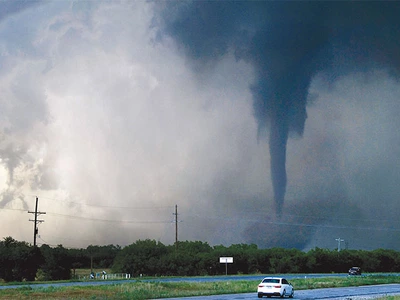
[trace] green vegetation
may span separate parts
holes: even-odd
[[[39,288],[23,287],[16,289],[0,290],[0,299],[135,299],[139,300],[144,299],[150,299],[191,296],[242,293],[256,293],[257,286],[260,281],[232,281],[201,282],[150,282],[138,281],[134,282],[100,286],[74,287],[59,287]],[[371,276],[353,277],[340,277],[296,279],[290,280],[296,290],[307,289],[314,289],[328,287],[334,287],[355,286],[377,284],[400,283],[400,277],[396,276],[387,276],[369,275]],[[381,299],[400,299],[397,295],[396,297],[384,297]]]
[[[97,274],[106,269],[108,274],[112,273],[129,274],[133,277],[146,276],[202,276],[225,275],[225,264],[220,264],[219,257],[228,256],[234,258],[234,263],[228,265],[228,271],[229,275],[240,274],[314,273],[345,273],[352,266],[360,266],[363,272],[398,272],[400,268],[400,252],[392,250],[379,249],[371,251],[357,250],[345,250],[339,251],[317,248],[306,252],[295,249],[276,248],[260,249],[255,245],[235,244],[228,247],[221,245],[211,246],[207,243],[198,241],[189,241],[179,242],[174,245],[165,245],[154,240],[139,240],[125,247],[111,245],[103,246],[89,246],[85,249],[67,249],[60,245],[53,247],[46,245],[34,248],[25,242],[19,242],[7,236],[0,244],[0,282],[66,280],[72,279],[79,280],[89,276],[90,270]],[[86,269],[85,273],[79,273],[79,269]]]

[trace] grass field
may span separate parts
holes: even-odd
[[[134,299],[138,300],[203,295],[208,295],[256,292],[259,281],[224,281],[197,283],[198,282],[146,282],[138,280],[135,282],[96,286],[87,286],[36,288],[26,286],[16,289],[12,289],[0,290],[0,299]],[[300,279],[296,279],[290,280],[296,290],[321,288],[330,287],[356,286],[363,285],[395,283],[400,283],[400,277],[396,276],[384,276],[370,275],[372,276],[352,277],[339,277]],[[400,296],[394,297],[386,297],[380,298],[385,300],[392,299],[400,300]]]

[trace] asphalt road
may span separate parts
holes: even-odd
[[[348,300],[375,299],[379,297],[386,296],[400,295],[400,284],[389,284],[385,285],[365,286],[356,287],[338,288],[328,288],[312,290],[304,290],[296,291],[293,299],[314,300],[320,299],[339,300]],[[256,291],[255,293],[237,294],[233,294],[213,296],[188,297],[182,298],[178,298],[160,299],[163,300],[234,300],[254,300],[258,299]],[[281,299],[278,297],[269,298],[263,297],[263,299]]]
[[[332,288],[309,290],[303,290],[295,291],[294,299],[313,300],[313,299],[348,300],[375,299],[382,296],[389,295],[400,295],[400,284],[389,284],[385,285],[365,286],[354,287]],[[89,286],[111,284],[119,284],[137,281],[134,279],[130,280],[119,280],[113,281],[95,280],[83,282],[75,282],[53,283],[25,285],[18,285],[0,286],[0,290],[10,288],[19,288],[25,286],[29,286],[33,288],[45,287],[78,286]],[[257,281],[263,279],[263,275],[245,275],[241,276],[190,277],[184,278],[158,278],[150,281],[161,281],[165,282],[184,281],[213,281],[236,280],[253,280]],[[183,298],[171,298],[163,300],[239,300],[258,299],[256,291],[254,293],[222,295],[214,296],[189,297]],[[349,276],[346,274],[297,274],[293,275],[281,275],[290,280],[296,278],[337,277],[344,277]],[[390,274],[398,276],[400,274]],[[269,299],[265,297],[262,299]]]

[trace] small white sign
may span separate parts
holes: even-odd
[[[233,257],[220,257],[220,263],[233,263]]]

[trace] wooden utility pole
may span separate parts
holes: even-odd
[[[175,207],[175,214],[174,212],[175,218],[175,250],[177,250],[178,246],[178,209],[176,204]]]
[[[30,213],[34,214],[34,220],[30,219],[29,221],[35,222],[34,223],[34,234],[33,239],[34,237],[34,242],[33,246],[35,247],[36,245],[36,237],[38,233],[38,224],[44,222],[44,220],[38,220],[37,216],[38,217],[41,214],[46,214],[46,212],[38,212],[38,197],[36,197],[35,211],[28,211],[28,213]]]

